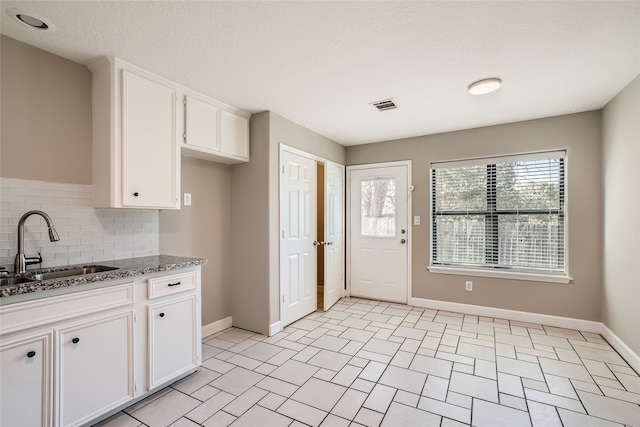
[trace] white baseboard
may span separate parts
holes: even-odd
[[[282,331],[282,326],[280,320],[269,325],[269,336],[272,336],[281,331]]]
[[[636,372],[640,373],[640,356],[637,354],[630,348],[612,331],[605,325],[601,324],[601,329],[600,333],[606,340],[625,360]]]
[[[418,298],[411,298],[409,304],[419,307],[456,312],[467,314],[525,322],[545,325],[570,329],[575,329],[587,332],[598,333],[602,332],[602,323],[599,322],[549,315],[489,307],[450,302]]]
[[[549,315],[496,308],[458,303],[418,298],[410,298],[409,304],[418,307],[449,311],[467,314],[512,320],[583,331],[601,334],[604,338],[627,362],[635,371],[640,373],[640,357],[604,324],[600,322]]]
[[[214,334],[228,328],[232,326],[232,317],[231,316],[224,318],[206,325],[202,325],[202,334],[203,338]]]

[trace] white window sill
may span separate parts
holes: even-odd
[[[573,280],[572,277],[566,276],[557,276],[532,273],[528,273],[505,271],[500,271],[449,267],[431,266],[427,268],[431,273],[440,274],[460,275],[469,276],[485,277],[516,280],[543,282],[553,283],[568,284]]]

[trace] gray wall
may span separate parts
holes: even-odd
[[[0,154],[1,162],[0,177],[82,184],[91,184],[91,145],[92,141],[91,128],[91,72],[86,67],[9,38],[1,36],[1,137]],[[160,211],[160,253],[207,258],[210,262],[202,268],[202,303],[203,325],[231,315],[230,302],[230,208],[231,174],[229,166],[190,158],[182,158],[182,190],[193,194],[194,205],[179,211]]]
[[[412,178],[415,189],[412,195],[413,215],[421,215],[422,225],[412,227],[412,293],[413,297],[592,320],[600,320],[600,295],[602,276],[602,237],[600,140],[601,128],[601,113],[596,111],[584,113],[400,140],[351,147],[347,147],[347,164],[351,165],[399,160],[412,160]],[[569,273],[574,279],[570,285],[428,273],[429,259],[429,162],[530,152],[556,149],[568,149],[567,169]],[[474,291],[469,293],[464,290],[464,280],[474,280]]]
[[[91,144],[92,140],[91,115],[91,73],[86,67],[2,35],[0,39],[1,65],[1,119],[0,134],[1,148],[0,173],[2,177],[80,184],[91,184]]]
[[[265,112],[251,116],[251,162],[232,166],[232,306],[234,326],[268,334],[269,326],[280,319],[279,304],[279,173],[279,146],[284,144],[340,164],[345,164],[345,150],[342,146],[272,112]]]
[[[638,221],[640,209],[640,131],[640,76],[638,76],[606,106],[603,112],[603,148],[602,152],[604,192],[604,278],[602,296],[602,322],[632,349],[636,354],[640,355],[640,334],[637,329],[640,324],[640,272],[637,268],[640,264],[640,222]]]
[[[230,269],[231,219],[231,175],[230,166],[213,162],[182,156],[181,181],[182,193],[192,193],[192,206],[182,206],[181,210],[161,210],[159,217],[159,231],[160,235],[159,250],[161,254],[204,258],[208,259],[208,263],[202,266],[202,324],[206,325],[231,315]]]
[[[232,279],[231,283],[233,324],[237,327],[268,334],[269,316],[270,259],[269,252],[269,234],[272,227],[277,227],[277,218],[270,218],[268,209],[269,201],[269,139],[270,113],[252,114],[250,121],[250,162],[231,166],[231,211],[232,215],[231,226],[231,233],[233,237],[231,244],[231,261]]]

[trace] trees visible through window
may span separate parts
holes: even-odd
[[[388,237],[394,237],[396,232],[395,229],[395,214],[396,210],[395,197],[395,178],[384,178],[367,179],[361,181],[361,236]]]
[[[551,274],[566,274],[565,255],[565,151],[528,155],[454,162],[433,163],[431,169],[432,211],[432,265],[477,268],[504,269]]]

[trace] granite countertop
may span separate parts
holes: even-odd
[[[161,255],[91,263],[91,265],[98,265],[118,268],[113,270],[78,276],[70,276],[4,286],[0,286],[0,297],[7,297],[11,296],[64,288],[125,278],[159,272],[168,271],[206,264],[206,259]],[[77,264],[79,265],[62,266],[36,270],[30,270],[21,276],[28,277],[40,273],[69,270],[86,266],[88,264]]]

